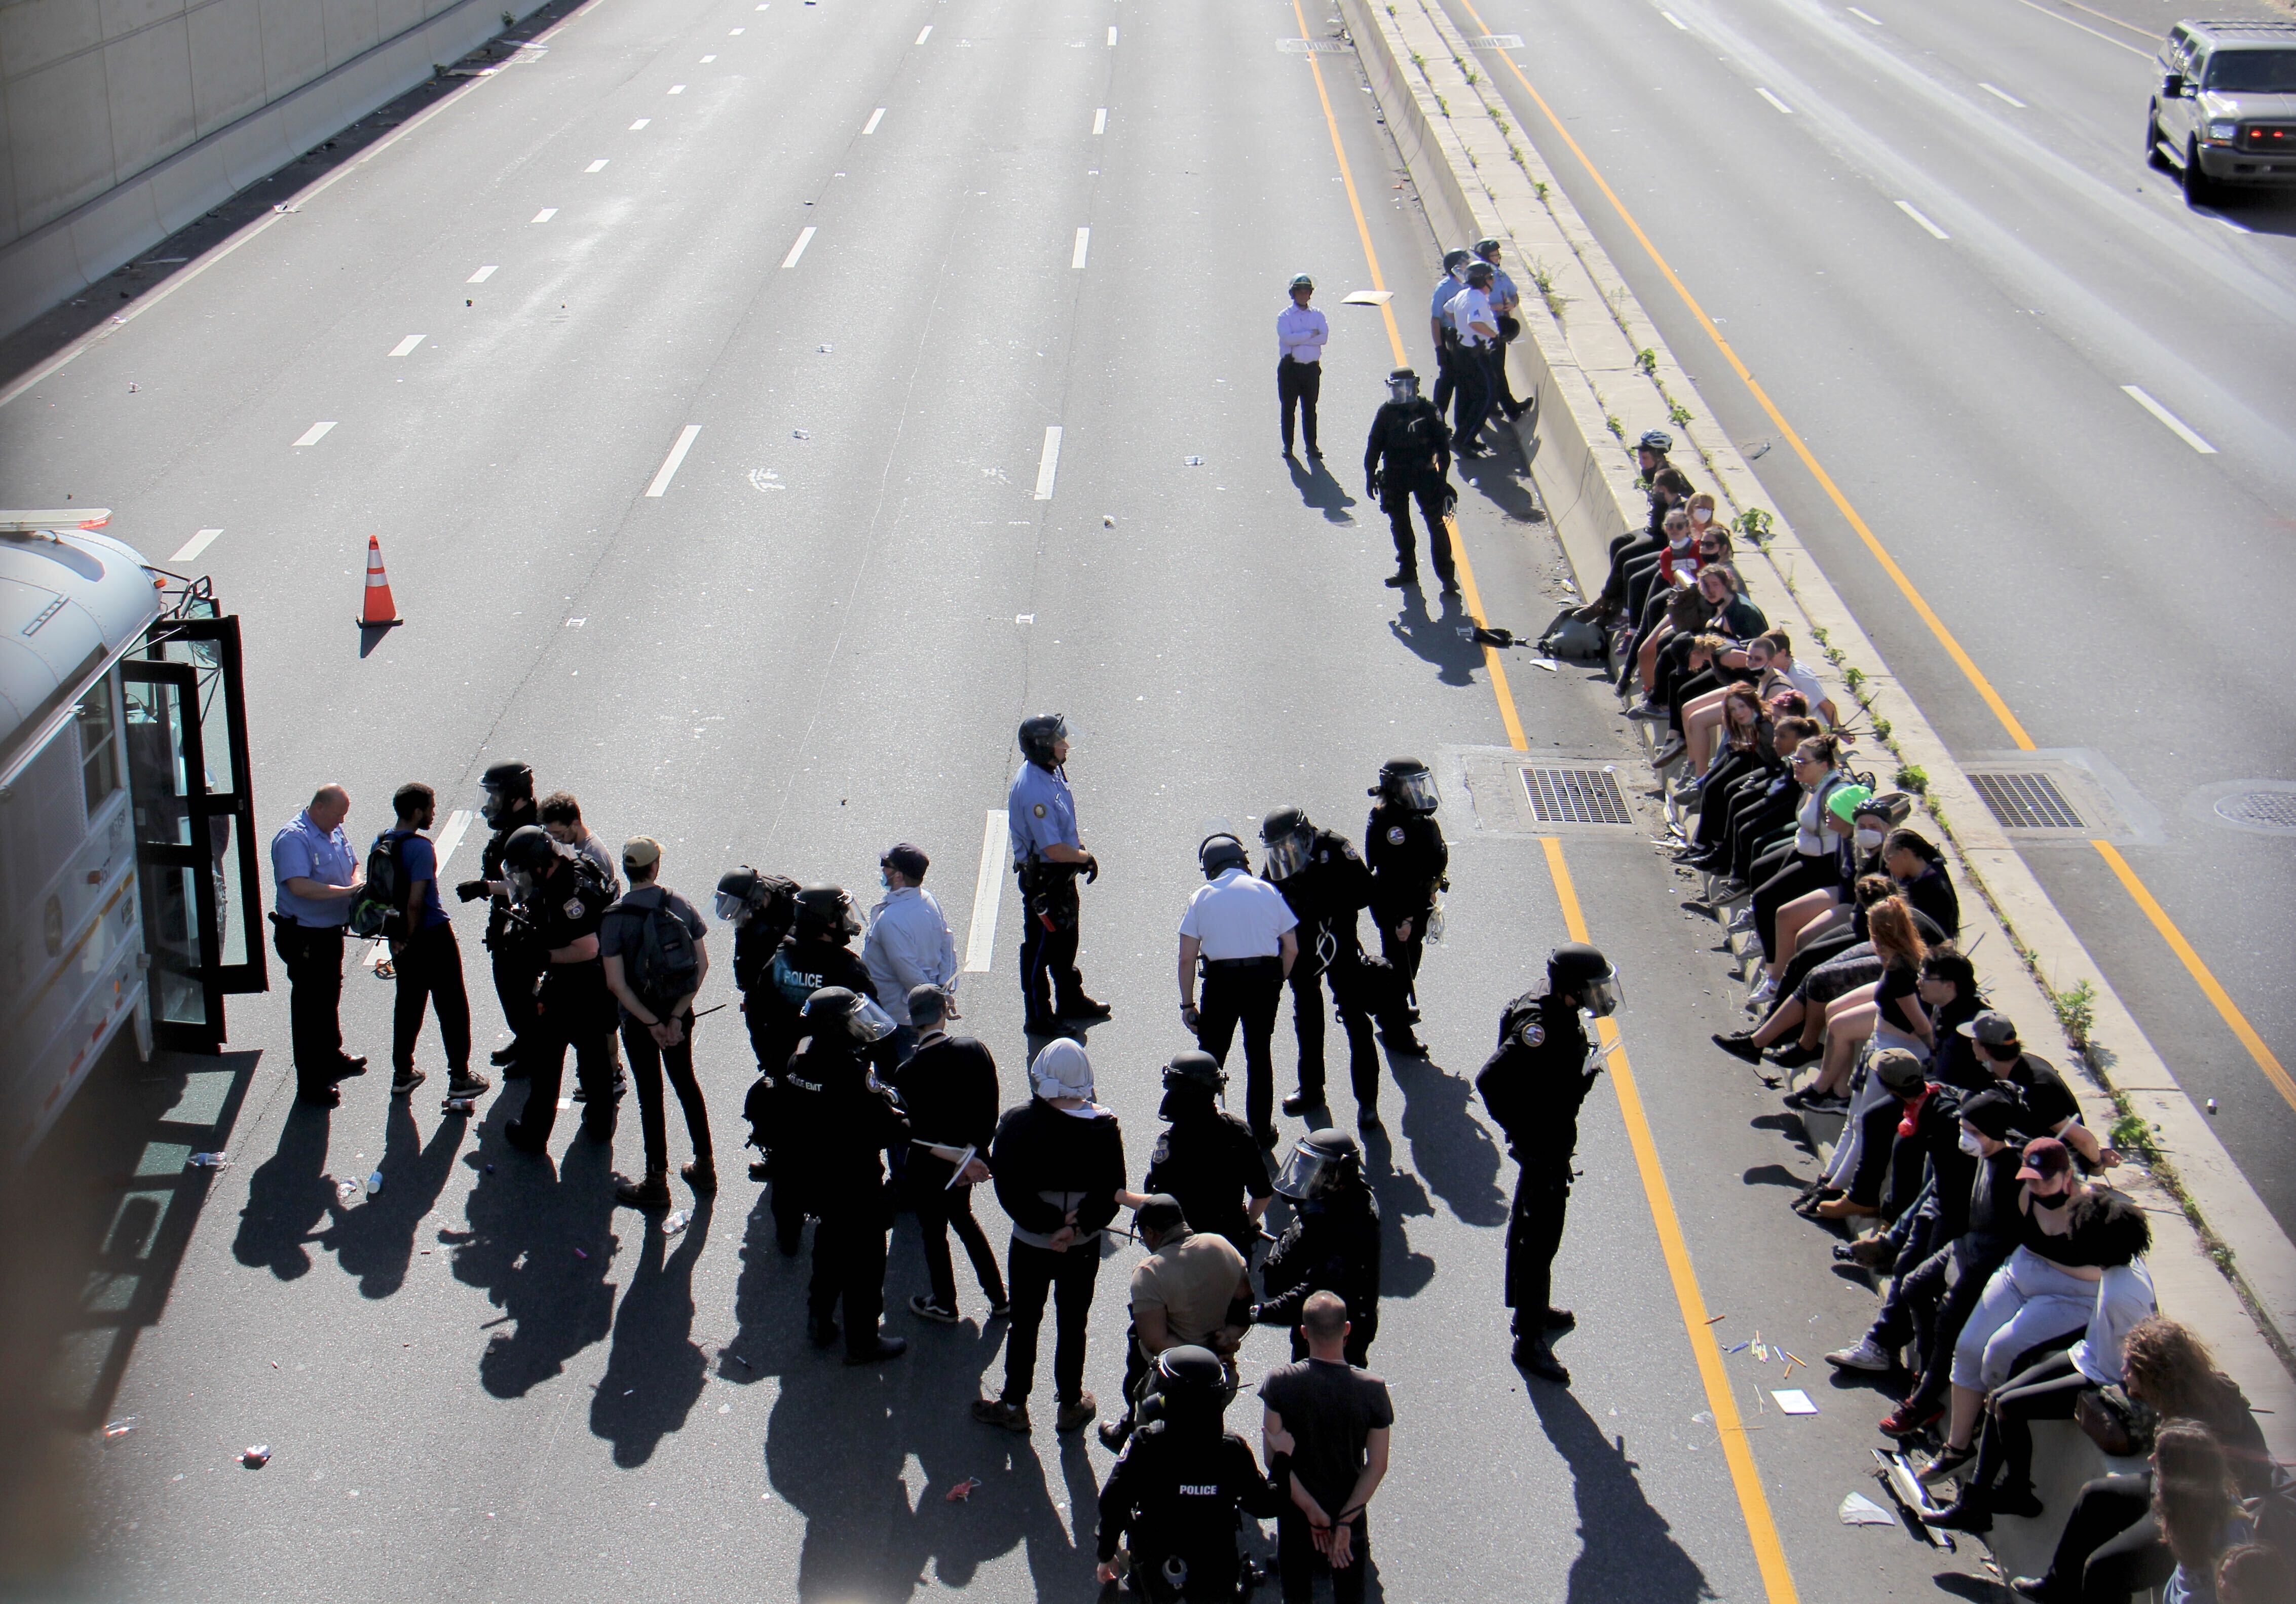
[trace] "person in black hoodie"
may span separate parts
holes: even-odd
[[[897,1357],[906,1349],[905,1339],[882,1336],[879,1330],[890,1216],[882,1155],[890,1147],[907,1142],[909,1126],[896,1098],[873,1076],[871,1060],[890,1059],[893,1022],[866,994],[839,986],[816,990],[801,1014],[806,1034],[783,1076],[787,1146],[778,1147],[775,1204],[778,1217],[785,1188],[796,1194],[791,1200],[818,1219],[808,1301],[809,1340],[826,1348],[840,1335],[834,1314],[842,1304],[847,1364],[860,1364]]]
[[[1096,1399],[1082,1387],[1089,1313],[1101,1253],[1101,1234],[1121,1207],[1138,1207],[1144,1197],[1127,1190],[1120,1125],[1114,1113],[1093,1102],[1094,1076],[1083,1048],[1064,1037],[1046,1043],[1030,1068],[1034,1097],[1002,1116],[992,1143],[989,1164],[1000,1203],[1013,1223],[1007,1268],[1011,1310],[1004,1387],[998,1398],[976,1398],[971,1407],[975,1420],[1021,1433],[1030,1429],[1026,1404],[1034,1382],[1038,1333],[1048,1296],[1056,1298],[1056,1428],[1064,1433],[1080,1430],[1097,1418]]]
[[[1306,1301],[1317,1291],[1330,1291],[1346,1301],[1349,1329],[1345,1350],[1349,1363],[1364,1367],[1378,1330],[1382,1240],[1377,1203],[1364,1176],[1360,1148],[1352,1134],[1328,1127],[1301,1138],[1275,1183],[1277,1191],[1294,1203],[1298,1213],[1269,1253],[1264,1267],[1266,1298],[1250,1311],[1253,1323],[1284,1326],[1292,1330],[1294,1363],[1306,1357],[1308,1345],[1299,1328]]]
[[[910,1025],[918,1035],[915,1052],[897,1073],[895,1084],[909,1116],[913,1136],[905,1183],[920,1230],[931,1290],[910,1298],[910,1310],[922,1319],[947,1324],[956,1322],[955,1287],[947,1232],[953,1227],[967,1253],[994,1318],[1010,1313],[1004,1284],[995,1254],[972,1208],[972,1188],[991,1174],[986,1158],[996,1131],[998,1109],[997,1068],[988,1048],[973,1037],[947,1034],[947,994],[938,986],[920,984],[907,994]]]

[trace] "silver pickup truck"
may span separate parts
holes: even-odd
[[[2188,204],[2205,205],[2220,201],[2228,189],[2250,185],[2296,184],[2296,22],[2186,20],[2170,29],[2158,55],[2161,77],[2149,108],[2146,151],[2154,168],[2180,174]]]

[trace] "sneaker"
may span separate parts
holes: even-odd
[[[397,1072],[390,1085],[390,1092],[393,1096],[407,1095],[427,1080],[427,1074],[418,1069],[409,1068]]]
[[[1788,1068],[1797,1068],[1816,1061],[1822,1056],[1822,1050],[1795,1042],[1783,1046],[1773,1046],[1765,1055],[1773,1064]]]
[[[1090,1425],[1098,1418],[1096,1399],[1091,1392],[1086,1390],[1072,1403],[1061,1405],[1056,1414],[1056,1430],[1062,1433],[1072,1433]]]
[[[355,1077],[365,1074],[369,1060],[365,1055],[344,1055],[339,1061],[335,1073],[339,1077],[345,1078]]]
[[[1972,1461],[1975,1456],[1974,1447],[1955,1447],[1948,1443],[1937,1453],[1919,1472],[1918,1480],[1926,1485],[1933,1485],[1946,1479]]]
[[[1008,1403],[1003,1399],[975,1398],[971,1406],[971,1413],[976,1421],[1026,1435],[1032,1428],[1025,1405]]]
[[[1777,985],[1775,978],[1766,976],[1746,999],[1746,1006],[1751,1008],[1767,1003],[1775,999],[1777,993]]]
[[[1735,1032],[1726,1035],[1717,1033],[1711,1038],[1714,1043],[1726,1052],[1750,1064],[1759,1062],[1763,1052],[1749,1032]]]
[[[681,1177],[694,1192],[701,1194],[714,1194],[718,1189],[718,1179],[712,1158],[707,1155],[699,1157],[680,1167]]]
[[[955,1324],[959,1318],[955,1310],[935,1304],[929,1295],[920,1294],[912,1297],[907,1303],[911,1312],[921,1319],[942,1324]]]
[[[447,1092],[449,1097],[456,1099],[474,1098],[491,1090],[492,1082],[485,1076],[465,1071],[451,1072]]]
[[[619,1180],[614,1187],[617,1204],[647,1211],[668,1210],[672,1203],[665,1172],[651,1172],[639,1181]]]
[[[1630,719],[1641,721],[1651,721],[1667,718],[1669,715],[1667,708],[1656,704],[1646,698],[1635,707],[1627,710],[1626,716]]]
[[[1654,769],[1663,770],[1683,757],[1686,751],[1686,742],[1682,735],[1677,732],[1669,736],[1665,743],[1651,760]]]
[[[1868,1335],[1853,1346],[1829,1352],[1824,1355],[1825,1362],[1838,1370],[1878,1373],[1886,1372],[1895,1368],[1895,1357],[1883,1350]]]
[[[1846,1112],[1850,1106],[1850,1100],[1846,1094],[1836,1093],[1812,1093],[1802,1106],[1806,1112],[1834,1113]]]
[[[991,1320],[1010,1318],[1012,1305],[1008,1296],[1000,1295],[991,1298],[988,1310],[988,1316]]]
[[[516,1062],[518,1056],[518,1045],[514,1043],[494,1051],[490,1056],[490,1063],[496,1068],[507,1068]]]
[[[1737,911],[1726,929],[1728,934],[1753,933],[1757,926],[1757,919],[1753,909],[1750,906]]]
[[[1882,1434],[1901,1441],[1918,1437],[1942,1418],[1944,1411],[1941,1404],[1919,1404],[1908,1399],[1879,1423],[1877,1428]]]
[[[1980,1534],[1989,1531],[1992,1524],[1992,1512],[1988,1501],[1972,1492],[1966,1492],[1959,1500],[1939,1510],[1922,1512],[1920,1518],[1923,1525],[1931,1530],[1956,1531]]]
[[[2008,1585],[2013,1592],[2021,1598],[2038,1600],[2050,1600],[2056,1595],[2046,1576],[2016,1576],[2009,1579]]]

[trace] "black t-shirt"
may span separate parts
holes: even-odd
[[[2045,1060],[2025,1053],[2011,1070],[2005,1080],[2016,1088],[2031,1116],[2036,1135],[2053,1133],[2066,1120],[2079,1118],[2079,1105],[2058,1071]]]
[[[1263,1151],[1247,1125],[1234,1115],[1215,1109],[1203,1115],[1177,1119],[1158,1136],[1143,1183],[1146,1191],[1166,1193],[1177,1199],[1191,1226],[1226,1236],[1248,1255],[1254,1234],[1243,1200],[1271,1196]]]
[[[1968,1220],[1969,1234],[2007,1241],[2017,1240],[2023,1223],[2017,1206],[2022,1189],[2015,1175],[2022,1165],[2021,1147],[2013,1142],[1979,1163],[1972,1189]]]
[[[593,871],[566,861],[533,891],[521,905],[521,912],[536,924],[539,945],[553,950],[570,945],[585,936],[597,935],[614,897]]]
[[[1337,1519],[1351,1494],[1365,1462],[1368,1434],[1392,1426],[1394,1416],[1385,1382],[1375,1375],[1351,1366],[1311,1358],[1271,1371],[1259,1391],[1263,1403],[1280,1416],[1284,1429],[1295,1441],[1289,1464],[1302,1485],[1331,1518]]]
[[[2053,1234],[2043,1229],[2038,1205],[2046,1201],[2054,1207],[2063,1204],[2063,1199],[2037,1199],[2027,1198],[2021,1208],[2017,1241],[2039,1257],[2062,1266],[2084,1266],[2089,1256],[2076,1243],[2071,1234]],[[2056,1218],[2062,1223],[2065,1216],[2060,1208]]]
[[[1891,1028],[1910,1035],[1915,1034],[1907,1009],[1903,1005],[1906,998],[1917,1002],[1918,971],[1911,963],[1895,962],[1887,967],[1877,986],[1876,1001],[1881,1019]]]

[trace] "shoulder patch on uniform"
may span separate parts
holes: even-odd
[[[1034,816],[1041,819],[1046,815],[1046,808],[1044,804],[1039,803],[1033,806]]]
[[[1152,1152],[1150,1162],[1152,1166],[1161,1164],[1169,1158],[1169,1138],[1168,1134],[1160,1136]]]
[[[1523,1023],[1517,1034],[1518,1040],[1526,1047],[1535,1049],[1544,1044],[1546,1036],[1543,1023],[1536,1017]]]
[[[1390,828],[1387,832],[1387,839],[1391,845],[1402,845],[1406,838],[1406,832],[1401,825],[1396,825]]]
[[[570,919],[578,919],[583,916],[585,910],[584,901],[578,896],[568,899],[563,907],[564,915]]]

